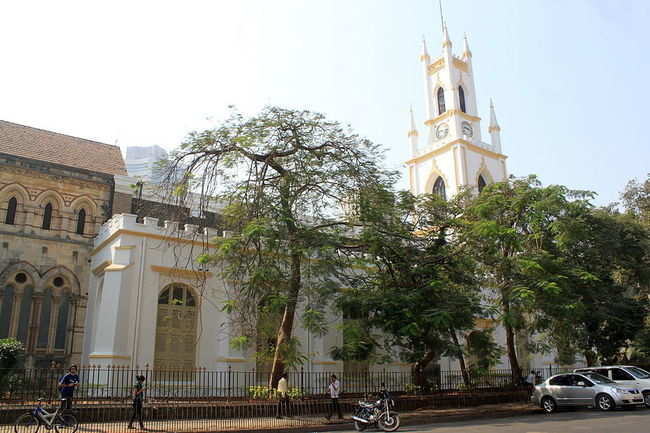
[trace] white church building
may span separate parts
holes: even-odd
[[[161,228],[153,217],[137,223],[135,215],[120,214],[105,223],[95,241],[91,257],[91,268],[82,363],[104,366],[115,365],[162,368],[173,366],[203,367],[209,370],[237,369],[252,370],[256,364],[254,354],[233,349],[229,340],[238,333],[222,308],[227,295],[224,283],[213,269],[199,269],[196,259],[206,249],[206,241],[218,234],[211,231],[197,231],[195,226],[187,224],[178,232],[176,223],[168,221]],[[451,197],[464,187],[475,187],[479,192],[485,185],[507,179],[508,172],[500,138],[500,130],[492,103],[488,128],[490,142],[483,141],[474,81],[472,55],[465,37],[462,55],[454,55],[446,26],[439,57],[431,58],[425,45],[420,58],[423,64],[425,96],[425,118],[423,127],[419,132],[412,111],[409,135],[411,157],[406,163],[410,191],[415,194],[436,192],[444,197]],[[295,335],[310,358],[305,368],[314,371],[343,371],[343,362],[332,359],[330,354],[332,346],[341,346],[343,336],[336,326],[330,326],[331,332],[323,337],[312,335],[304,329],[295,329]],[[521,367],[541,367],[555,362],[553,354],[530,356],[523,352]],[[410,364],[395,362],[370,368],[395,371],[409,371]],[[459,368],[455,360],[443,359],[440,363],[443,370]],[[495,337],[502,346],[506,339],[501,328],[496,327]],[[477,327],[495,326],[491,321],[482,321]],[[505,356],[497,367],[509,368]]]

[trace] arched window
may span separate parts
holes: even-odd
[[[444,88],[440,87],[437,92],[438,110],[438,114],[441,115],[446,111],[445,104]]]
[[[78,213],[78,217],[76,229],[76,233],[82,235],[84,234],[85,223],[86,215],[85,209],[82,208]]]
[[[461,86],[458,87],[459,95],[460,108],[462,112],[466,113],[465,97],[463,88]]]
[[[433,193],[437,195],[444,200],[446,200],[446,192],[445,183],[442,177],[440,176],[439,175],[435,182],[433,188]]]
[[[479,175],[478,180],[478,189],[479,193],[481,193],[483,189],[488,185],[482,175]]]
[[[7,211],[5,220],[5,224],[9,224],[14,225],[15,223],[15,219],[17,208],[17,199],[13,196],[8,202]]]
[[[197,300],[189,287],[179,284],[172,284],[164,289],[160,294],[158,300],[154,362],[154,368],[159,370],[180,367],[186,370],[194,368],[197,343],[196,333],[197,307]]]
[[[52,204],[48,203],[45,207],[43,215],[43,218],[42,229],[49,230],[50,230],[51,226],[52,212]]]

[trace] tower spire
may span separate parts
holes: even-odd
[[[408,133],[409,142],[410,142],[411,153],[414,158],[417,152],[418,142],[418,133],[415,122],[412,106],[410,108],[410,129]]]
[[[493,102],[490,97],[490,123],[488,129],[489,134],[490,132],[491,138],[491,143],[497,153],[501,153],[500,131],[500,127],[497,121],[496,115]]]
[[[423,34],[422,39],[423,49],[421,57],[421,60],[424,60],[425,58],[429,58],[429,56],[426,41],[426,40]]]
[[[467,59],[471,58],[472,56],[471,49],[470,51],[467,35],[465,32],[464,37],[464,47],[463,56]]]
[[[445,23],[443,26],[443,36],[442,47],[451,49],[452,45],[452,43],[449,37],[447,25]]]

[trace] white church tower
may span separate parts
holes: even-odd
[[[490,101],[490,122],[488,130],[491,137],[491,143],[483,142],[481,138],[481,119],[478,114],[472,62],[472,54],[465,36],[463,54],[459,58],[453,54],[452,45],[446,25],[442,26],[443,39],[440,56],[432,60],[429,55],[425,41],[423,41],[423,52],[420,58],[423,63],[425,91],[425,114],[424,129],[427,133],[422,135],[422,141],[417,130],[412,108],[410,114],[411,125],[408,134],[412,159],[406,161],[410,190],[414,194],[418,194],[434,192],[446,198],[453,196],[463,187],[472,187],[479,191],[487,184],[507,179],[506,156],[502,154],[500,139],[500,128],[497,122],[493,104]]]

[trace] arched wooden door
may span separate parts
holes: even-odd
[[[158,370],[177,369],[190,370],[195,367],[197,310],[196,299],[191,288],[181,284],[173,284],[164,288],[158,298],[158,304],[154,364],[154,368]]]

